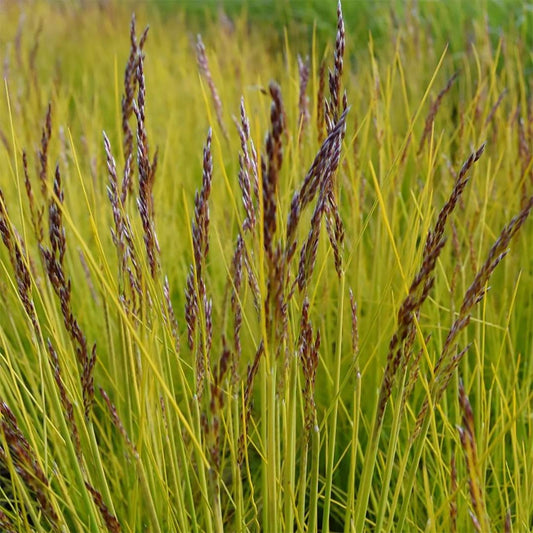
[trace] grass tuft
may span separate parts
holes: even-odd
[[[354,6],[339,2],[309,34],[296,23],[286,29],[282,53],[277,34],[258,27],[251,13],[206,15],[200,34],[191,13],[162,13],[145,5],[133,16],[117,1],[98,4],[8,3],[1,12],[5,91],[0,103],[0,306],[4,319],[0,325],[0,530],[5,531],[208,531],[451,531],[528,530],[533,522],[531,424],[533,329],[531,231],[528,221],[533,205],[533,111],[526,34],[515,11],[497,39],[492,6],[455,11],[449,6],[375,7],[374,31],[365,35],[366,51],[352,34]],[[151,30],[137,33],[138,20],[150,20]],[[293,9],[277,1],[274,9],[286,15]]]

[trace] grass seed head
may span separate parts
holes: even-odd
[[[165,277],[163,287],[163,291],[165,303],[165,307],[166,305],[164,316],[168,316],[168,320],[170,329],[174,343],[174,347],[177,354],[180,353],[180,340],[178,322],[175,314],[173,305],[171,300],[170,291],[170,287],[167,275]]]
[[[39,208],[37,207],[29,174],[28,167],[27,155],[25,150],[23,150],[22,155],[25,188],[30,210],[31,221],[38,243],[42,244],[44,237],[44,232],[42,222],[44,208]]]
[[[256,210],[252,196],[252,191],[257,202],[259,197],[258,182],[257,156],[253,142],[250,136],[250,128],[243,97],[241,97],[240,110],[240,122],[234,117],[241,144],[241,151],[239,155],[239,167],[238,180],[241,191],[242,201],[246,216],[242,226],[243,232],[252,231],[255,226],[257,217]]]
[[[476,531],[488,531],[490,529],[485,501],[481,483],[482,480],[477,450],[477,445],[475,435],[474,417],[472,407],[464,389],[462,381],[459,382],[459,403],[463,413],[462,420],[462,425],[458,428],[467,468],[468,483],[471,503],[473,510],[470,514]]]
[[[431,105],[430,110],[426,118],[425,124],[422,136],[420,142],[418,150],[417,155],[421,153],[425,144],[426,140],[430,137],[434,121],[442,101],[444,97],[450,90],[454,82],[458,78],[458,74],[456,71],[448,81],[445,87],[440,91],[435,100]]]
[[[0,188],[0,234],[3,242],[9,254],[10,262],[15,275],[16,283],[20,300],[31,322],[38,341],[42,339],[40,326],[32,297],[32,278],[27,261],[29,256],[26,251],[23,239],[12,226],[8,214],[3,193]]]
[[[274,251],[273,242],[277,227],[277,199],[279,179],[279,175],[283,159],[283,155],[282,136],[285,130],[286,126],[285,112],[280,88],[275,82],[271,82],[269,88],[270,93],[272,100],[270,116],[271,124],[271,130],[268,132],[266,140],[266,150],[267,162],[262,161],[265,168],[262,177],[263,184],[264,240],[264,248],[268,259],[272,262],[274,258]]]
[[[132,192],[131,167],[131,161],[133,158],[133,146],[134,138],[130,123],[130,119],[133,113],[135,96],[137,90],[139,62],[148,32],[148,27],[144,30],[138,42],[136,31],[136,19],[134,13],[131,18],[130,29],[130,52],[124,74],[124,92],[121,105],[122,117],[123,149],[124,153],[125,165],[122,187],[123,192],[122,197],[122,202],[125,203],[127,194]]]
[[[111,512],[108,507],[103,500],[102,494],[88,482],[86,480],[84,485],[91,495],[95,504],[97,507],[101,515],[107,530],[111,533],[121,533],[121,527],[119,522],[115,516]]]
[[[303,302],[298,343],[298,352],[305,380],[303,394],[305,401],[305,428],[308,433],[315,427],[317,415],[314,397],[316,374],[319,360],[320,336],[320,332],[316,332],[316,336],[313,340],[313,331],[309,316],[309,309],[310,305],[307,296]]]
[[[194,350],[196,326],[198,314],[198,301],[194,281],[194,268],[192,264],[188,272],[185,294],[186,299],[185,310],[185,318],[187,326],[188,342],[189,350]]]
[[[223,118],[223,112],[221,100],[210,70],[206,50],[200,34],[198,34],[197,37],[196,49],[198,66],[201,74],[205,79],[208,85],[214,105],[218,123],[222,131],[225,138],[229,139],[226,127]]]
[[[329,73],[329,87],[331,100],[327,108],[326,118],[330,118],[330,125],[337,122],[341,113],[341,88],[343,69],[343,61],[345,49],[345,30],[341,2],[339,0],[337,6],[337,31],[334,55],[334,71]],[[344,108],[346,110],[346,104],[345,99],[343,96]]]
[[[41,144],[39,152],[40,169],[39,173],[39,177],[41,185],[41,190],[44,198],[47,198],[48,194],[47,182],[48,180],[48,150],[52,132],[52,105],[49,103],[47,110],[45,121],[42,131],[41,140]]]
[[[18,531],[12,521],[7,514],[5,514],[1,509],[0,511],[0,526],[1,530],[5,533],[17,533]]]
[[[392,391],[393,386],[397,378],[397,370],[401,367],[405,368],[412,356],[412,351],[415,338],[416,323],[420,314],[420,310],[434,284],[434,272],[436,264],[445,243],[444,234],[447,220],[455,208],[469,180],[468,172],[474,163],[480,159],[486,145],[482,145],[478,150],[470,155],[458,175],[451,193],[447,201],[439,213],[434,227],[428,231],[423,251],[422,263],[411,284],[408,294],[402,303],[398,312],[397,329],[390,342],[387,361],[379,396],[377,422],[376,429],[381,424],[387,403]]]
[[[297,229],[302,211],[307,205],[313,201],[318,191],[324,187],[324,183],[332,181],[340,160],[342,143],[346,129],[346,117],[348,110],[345,110],[336,125],[323,142],[305,177],[301,188],[293,194],[287,225],[287,230],[285,250],[285,263],[290,263],[296,248],[296,239]],[[336,228],[339,232],[338,237],[340,238],[342,223]],[[335,222],[336,226],[340,221],[340,217]],[[329,182],[328,188],[334,187]],[[324,204],[319,209],[324,210]]]
[[[51,524],[58,528],[58,517],[54,505],[50,499],[49,491],[50,483],[38,461],[37,457],[18,425],[17,419],[6,403],[3,400],[0,404],[0,430],[2,434],[2,445],[7,445],[7,449],[0,445],[0,462],[6,465],[11,463],[15,471],[36,499],[41,509]]]
[[[232,280],[231,303],[234,319],[234,328],[233,333],[235,356],[235,363],[237,364],[240,359],[242,349],[241,344],[240,332],[242,324],[242,309],[239,294],[241,289],[243,273],[244,251],[244,241],[240,233],[237,238],[237,241],[232,262]],[[233,368],[234,377],[236,377],[237,368]]]
[[[303,133],[306,128],[310,118],[309,107],[309,99],[306,93],[307,87],[309,80],[310,69],[309,68],[309,60],[308,56],[304,62],[299,54],[297,57],[299,77],[300,82],[299,89],[299,97],[298,101],[299,111],[299,141],[301,142]]]
[[[495,269],[507,253],[510,242],[528,218],[533,206],[533,195],[523,208],[503,229],[491,248],[484,263],[479,269],[473,281],[465,293],[458,317],[454,321],[448,333],[441,352],[433,371],[434,391],[433,405],[438,403],[449,384],[457,367],[467,351],[469,346],[457,352],[455,348],[458,336],[469,324],[473,307],[482,301],[485,295],[487,285]],[[418,436],[424,420],[428,413],[429,407],[429,402],[426,398],[419,412],[412,439]]]

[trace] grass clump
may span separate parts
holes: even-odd
[[[392,40],[377,47],[370,36],[367,52],[351,46],[339,2],[335,44],[322,53],[314,39],[310,48],[293,51],[288,38],[283,56],[260,51],[271,44],[253,33],[245,18],[221,18],[201,35],[189,35],[181,15],[160,19],[155,10],[138,16],[154,18],[153,29],[140,32],[118,5],[80,8],[40,4],[19,23],[6,47],[4,112],[0,121],[2,187],[0,197],[1,266],[0,385],[0,523],[4,531],[359,531],[528,529],[533,521],[530,492],[531,374],[531,233],[526,222],[533,205],[531,88],[524,73],[529,58],[520,38],[504,35],[495,47],[482,22],[474,25],[469,48],[450,56],[442,43],[432,41],[411,11],[407,30],[391,21]],[[12,21],[24,8],[10,6],[0,16]],[[82,61],[64,43],[73,40],[75,27]],[[129,41],[115,32],[129,24]],[[34,22],[44,14],[54,27]]]

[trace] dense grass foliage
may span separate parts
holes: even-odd
[[[532,55],[524,25],[528,4],[513,8],[505,23],[492,3],[450,16],[432,17],[430,2],[417,9],[390,9],[373,33],[351,37],[357,3],[347,3],[346,11],[324,2],[331,37],[326,45],[323,28],[296,24],[280,34],[258,29],[256,18],[230,10],[208,16],[199,36],[189,13],[143,8],[133,19],[122,3],[7,3],[1,9],[4,90],[0,99],[0,407],[0,528],[4,531],[524,531],[533,529],[532,465],[533,234],[528,216],[533,206],[533,118]],[[319,3],[295,3],[316,12]],[[276,9],[289,9],[290,3],[275,2]]]

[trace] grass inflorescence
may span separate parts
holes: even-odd
[[[255,31],[244,14],[209,22],[201,35],[189,29],[183,14],[163,17],[156,11],[140,11],[135,18],[113,3],[97,6],[7,5],[0,19],[19,21],[2,39],[5,49],[0,168],[0,302],[4,319],[0,325],[0,526],[3,531],[451,531],[528,530],[533,522],[531,492],[531,365],[533,318],[530,212],[533,207],[533,135],[532,88],[525,71],[532,57],[520,34],[503,33],[496,45],[484,18],[471,22],[448,47],[415,11],[390,10],[388,41],[369,38],[367,51],[354,45],[339,1],[333,42],[323,50],[314,31],[309,45],[287,37],[281,53],[276,38]],[[139,20],[149,19],[153,27],[140,30]],[[79,57],[66,44],[76,39]]]

